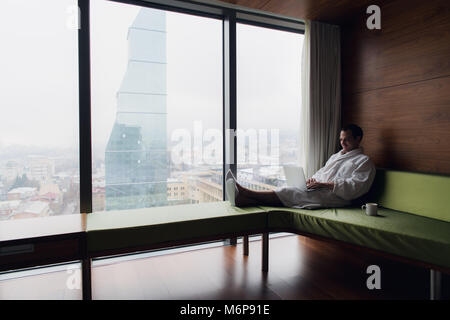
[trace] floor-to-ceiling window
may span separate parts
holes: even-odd
[[[244,186],[257,190],[271,190],[286,184],[283,165],[300,165],[299,145],[301,106],[301,60],[303,41],[303,33],[293,32],[246,24],[238,23],[236,28],[237,40],[237,177]]]
[[[92,115],[92,211],[137,208],[222,200],[222,131],[223,83],[222,20],[102,0],[91,0],[91,93]],[[65,214],[79,212],[78,74],[76,0],[47,0],[39,2],[20,0],[2,2],[1,32],[4,45],[2,50],[1,99],[3,105],[0,145],[0,219],[8,219]],[[282,165],[298,163],[298,144],[301,103],[300,88],[300,63],[302,34],[237,23],[237,64],[238,178],[248,186],[257,189],[268,189],[284,184]]]
[[[0,221],[27,218],[34,218],[79,213],[79,172],[78,105],[78,75],[77,0],[1,0],[0,5],[0,38],[2,43],[0,53],[0,212]]]
[[[91,0],[91,58],[93,169],[92,180],[93,188],[92,193],[93,211],[118,210],[217,201],[222,201],[222,103],[222,20],[102,0]]]

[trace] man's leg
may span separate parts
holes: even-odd
[[[244,203],[249,203],[252,205],[259,205],[280,206],[284,206],[280,200],[274,191],[270,190],[271,191],[256,191],[248,189],[242,186],[238,183],[235,183],[239,191],[236,200],[237,204]]]
[[[256,206],[261,205],[261,203],[255,199],[249,198],[245,196],[240,193],[238,193],[235,199],[235,202],[236,206],[240,207],[251,206]]]

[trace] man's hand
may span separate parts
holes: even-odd
[[[310,178],[309,180],[308,178],[306,182],[307,188],[310,188],[310,185],[314,183],[316,183],[318,182],[314,179]]]
[[[332,182],[319,182],[314,179],[308,179],[306,183],[308,189],[320,189],[322,188],[329,189],[333,190],[334,186],[334,183]]]

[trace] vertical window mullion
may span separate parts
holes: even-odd
[[[236,90],[237,86],[236,79],[237,72],[236,67],[236,13],[233,11],[228,11],[225,16],[223,27],[223,65],[224,69],[223,76],[224,79],[223,84],[224,87],[223,92],[224,105],[223,120],[223,177],[223,189],[225,192],[225,175],[229,168],[236,177],[237,169],[237,150],[235,133],[237,128],[236,108],[237,94]],[[226,194],[224,191],[224,200],[226,200]]]
[[[236,108],[237,94],[236,90],[237,86],[236,80],[237,75],[236,64],[236,11],[227,11],[225,17],[223,28],[223,49],[224,47],[223,59],[224,73],[223,71],[224,83],[224,88],[223,92],[224,96],[224,114],[223,119],[224,123],[223,130],[223,146],[224,150],[223,154],[224,158],[223,173],[223,188],[224,192],[223,199],[227,200],[226,194],[225,177],[226,172],[230,169],[236,177],[237,175],[237,148],[236,144],[237,140],[235,135],[237,126],[237,112]],[[233,245],[237,244],[237,238],[232,238],[225,242],[228,244]]]
[[[90,72],[90,0],[78,0],[78,4],[80,17],[80,23],[78,32],[79,52],[78,50],[79,66],[79,145],[80,167],[80,209],[81,213],[92,213],[92,170],[91,129],[91,95]]]

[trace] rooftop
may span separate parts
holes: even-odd
[[[31,187],[18,187],[20,188],[15,188],[9,191],[8,194],[19,193],[23,194],[24,193],[34,192],[38,189]]]

